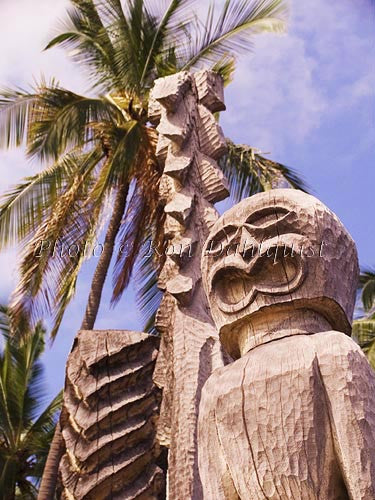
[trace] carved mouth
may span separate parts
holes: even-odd
[[[217,297],[217,302],[219,307],[223,312],[230,313],[238,312],[252,303],[258,293],[273,295],[281,295],[288,294],[295,290],[301,283],[304,277],[303,262],[299,255],[289,256],[282,257],[276,260],[264,254],[253,259],[245,269],[241,269],[233,265],[221,268],[213,277],[212,288]]]

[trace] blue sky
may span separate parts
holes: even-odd
[[[375,265],[374,189],[375,183],[375,3],[371,0],[291,0],[288,34],[283,35],[261,35],[256,37],[253,53],[241,57],[238,62],[235,80],[226,90],[227,111],[222,114],[221,121],[225,134],[235,141],[255,146],[272,158],[294,168],[305,178],[313,193],[336,213],[350,232],[357,243],[361,265]],[[43,74],[47,77],[56,76],[62,84],[78,92],[84,92],[87,86],[81,70],[59,49],[43,53],[42,48],[52,35],[68,4],[67,0],[1,0],[0,39],[2,54],[0,61],[0,85],[23,86]],[[69,308],[56,341],[43,357],[46,365],[48,389],[52,396],[63,384],[65,363],[74,336],[81,323],[95,260],[91,259],[85,266],[80,279],[76,298]],[[114,310],[109,309],[110,278],[105,290],[96,328],[142,329],[142,325],[134,300],[133,286]],[[20,178],[38,170],[39,166],[26,161],[21,150],[0,153],[0,193],[4,192]],[[16,250],[12,249],[0,256],[1,275],[0,300],[5,303],[16,280]]]

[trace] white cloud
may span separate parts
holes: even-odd
[[[20,148],[9,151],[0,151],[0,196],[4,194],[8,190],[10,186],[17,182],[23,177],[31,175],[35,172],[36,167],[31,165],[31,163],[26,160],[24,150]]]
[[[311,129],[319,125],[319,120],[327,104],[325,99],[321,92],[314,84],[313,74],[316,64],[314,60],[306,54],[306,49],[304,41],[295,36],[267,37],[263,35],[256,45],[256,55],[248,57],[240,64],[235,80],[227,93],[228,111],[223,118],[223,122],[234,128],[237,122],[247,123],[247,130],[242,127],[242,135],[246,134],[252,145],[260,148],[264,151],[274,150],[282,148],[284,141],[292,136],[298,141],[303,140]]]
[[[238,135],[234,138],[271,152],[275,156],[282,155],[290,144],[303,142],[312,131],[316,130],[327,117],[357,104],[359,100],[374,95],[375,69],[372,59],[374,54],[374,37],[367,17],[366,2],[358,1],[327,2],[323,0],[293,0],[288,35],[263,35],[257,37],[254,54],[240,59],[234,83],[227,90],[228,112],[223,115],[223,126]]]
[[[1,55],[0,62],[0,87],[19,87],[24,88],[33,83],[34,79],[38,80],[42,74],[47,78],[54,76],[64,85],[77,91],[83,91],[85,87],[83,78],[78,68],[58,49],[43,52],[46,43],[54,36],[59,20],[64,17],[64,12],[69,4],[68,0],[41,0],[35,1],[25,0],[1,1],[0,36]],[[7,191],[14,184],[24,177],[33,174],[39,167],[25,158],[24,149],[19,149],[8,151],[0,151],[0,196]],[[0,267],[2,274],[0,285],[0,295],[2,300],[6,299],[14,286],[16,278],[16,250],[9,251],[0,253]]]
[[[78,67],[72,63],[62,50],[58,49],[43,51],[47,43],[56,33],[61,19],[65,17],[66,8],[71,4],[68,0],[41,0],[35,1],[23,0],[11,1],[1,1],[0,34],[0,45],[2,49],[0,61],[0,88],[7,87],[16,87],[27,88],[43,75],[47,78],[56,77],[62,85],[79,92],[83,92],[86,86],[84,77]],[[4,192],[13,184],[26,175],[30,175],[38,169],[38,164],[32,164],[26,160],[23,149],[7,151],[0,151],[0,193]]]
[[[16,251],[12,250],[0,252],[0,268],[1,272],[0,291],[0,303],[6,303],[8,298],[10,294],[14,288],[17,280],[17,274],[16,270],[17,256]]]
[[[67,0],[40,0],[36,1],[22,0],[2,2],[1,9],[0,32],[0,42],[2,49],[2,56],[0,60],[0,85],[7,85],[22,86],[28,83],[32,83],[33,78],[39,79],[41,73],[47,77],[56,76],[62,83],[74,88],[83,85],[79,70],[67,59],[61,50],[52,50],[44,52],[44,48],[50,39],[55,35],[60,19],[64,18],[64,14],[69,3]]]

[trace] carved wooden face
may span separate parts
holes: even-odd
[[[290,293],[300,286],[305,276],[304,267],[304,259],[294,250],[306,244],[306,239],[298,233],[296,212],[287,210],[284,206],[273,206],[259,209],[252,213],[243,221],[224,227],[211,237],[211,244],[207,251],[211,254],[212,266],[211,272],[212,286],[215,292],[218,308],[225,313],[237,313],[251,304],[259,293],[274,295],[282,295]]]
[[[215,224],[203,250],[202,261],[203,282],[209,301],[213,318],[220,331],[245,320],[266,307],[284,304],[293,307],[305,307],[319,311],[329,320],[333,328],[349,332],[351,316],[353,312],[358,265],[355,245],[337,217],[315,198],[299,191],[280,189],[256,195],[243,201],[226,212]]]

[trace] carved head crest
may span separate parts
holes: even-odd
[[[318,312],[325,317],[334,329],[350,334],[359,269],[356,248],[352,239],[337,217],[317,199],[300,191],[289,189],[276,189],[247,198],[229,210],[216,222],[204,247],[202,257],[202,280],[211,308],[211,312],[225,346],[225,336],[230,334],[232,327],[270,306],[304,308]]]

